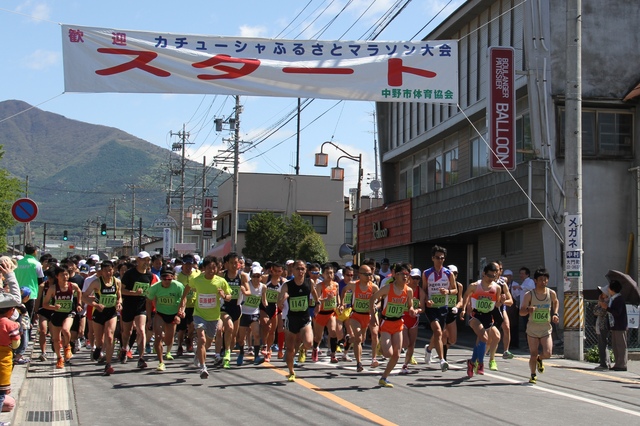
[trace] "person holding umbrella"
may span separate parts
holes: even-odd
[[[608,311],[608,319],[613,351],[615,360],[614,366],[609,369],[613,371],[627,371],[628,352],[627,351],[627,314],[625,301],[621,294],[622,284],[616,280],[611,280],[608,290],[610,297],[608,302],[602,301],[598,302],[600,306]]]

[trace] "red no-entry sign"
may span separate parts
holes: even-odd
[[[38,208],[36,203],[32,200],[28,198],[21,198],[14,202],[11,209],[12,215],[17,222],[25,223],[30,222],[35,219],[38,213]]]

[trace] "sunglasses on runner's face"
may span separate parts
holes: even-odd
[[[434,259],[440,260],[444,260],[445,258],[445,256],[434,256]]]
[[[320,273],[320,271],[310,271],[310,274],[315,275],[319,275]]]

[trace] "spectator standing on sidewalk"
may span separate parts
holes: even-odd
[[[620,293],[622,286],[620,282],[614,280],[609,285],[608,290],[610,297],[608,302],[600,301],[599,305],[607,310],[608,314],[608,320],[612,343],[612,348],[614,355],[614,365],[610,369],[614,371],[627,371],[628,352],[627,349],[627,333],[628,321],[625,301]]]
[[[599,302],[603,302],[608,305],[609,296],[608,291],[609,285],[604,286],[597,286],[601,292],[598,301],[599,303],[594,306],[593,312],[596,317],[595,331],[597,335],[598,341],[599,365],[596,369],[599,370],[609,370],[609,358],[607,348],[608,334],[609,336],[608,325],[608,315],[606,307],[601,306]]]
[[[11,387],[11,377],[13,366],[13,350],[19,347],[20,341],[20,325],[16,322],[10,319],[16,308],[21,305],[20,292],[14,271],[14,264],[8,257],[4,256],[0,260],[0,274],[2,274],[3,282],[8,288],[8,292],[0,292],[0,411],[4,403],[5,397],[10,391]],[[0,426],[3,426],[8,423],[0,422]]]

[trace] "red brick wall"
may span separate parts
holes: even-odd
[[[407,199],[398,202],[361,213],[358,217],[358,251],[365,252],[404,245],[411,244],[411,199]],[[381,222],[381,228],[387,230],[387,236],[378,239],[374,238],[374,232],[373,223]]]

